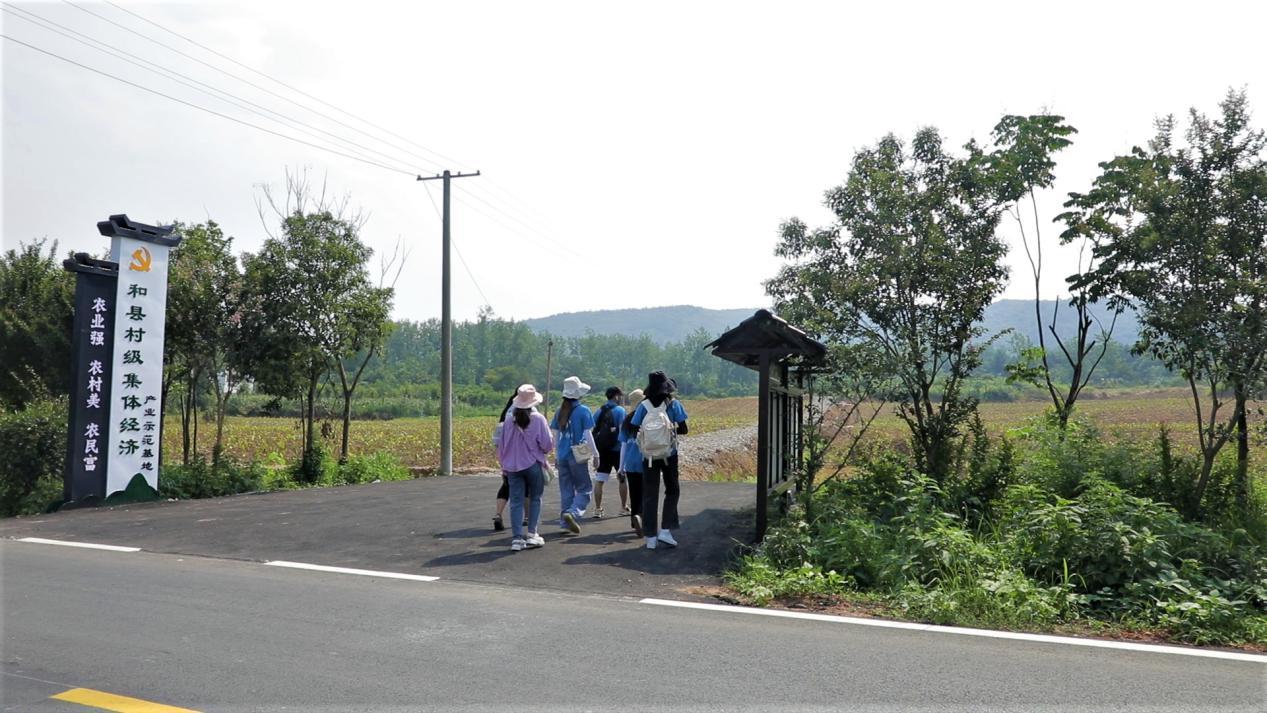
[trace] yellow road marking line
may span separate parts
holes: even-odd
[[[59,700],[94,707],[118,713],[199,713],[191,709],[176,707],[84,688],[74,688],[50,697]]]

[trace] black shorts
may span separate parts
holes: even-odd
[[[599,456],[599,465],[596,472],[608,474],[619,470],[620,451],[600,451]]]

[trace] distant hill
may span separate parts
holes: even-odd
[[[632,336],[646,335],[659,344],[678,342],[701,327],[712,334],[718,335],[754,314],[757,308],[716,310],[692,306],[672,306],[651,308],[574,312],[527,320],[521,322],[536,331],[562,337],[578,337],[590,332],[598,334],[622,334]]]
[[[701,327],[715,336],[753,315],[757,308],[716,310],[692,306],[667,307],[592,311],[565,313],[522,321],[532,330],[563,337],[582,337],[588,332],[604,334],[646,335],[659,344],[679,341]],[[991,335],[1009,327],[1036,344],[1037,332],[1032,301],[1017,299],[1003,299],[987,308],[982,324]],[[1139,327],[1133,312],[1128,312],[1119,317],[1113,336],[1114,340],[1126,344],[1132,344],[1138,336]],[[1074,314],[1066,303],[1061,303],[1057,318],[1057,329],[1062,338],[1073,336]],[[1054,301],[1042,301],[1043,325],[1049,324]],[[1108,312],[1104,307],[1093,308],[1093,314],[1100,317],[1107,327],[1109,320]]]
[[[987,307],[982,324],[991,335],[1009,327],[1025,336],[1033,343],[1037,343],[1037,327],[1033,301],[1018,299],[1003,299]],[[1134,311],[1128,311],[1119,316],[1112,335],[1113,340],[1125,344],[1133,344],[1138,337],[1139,327]],[[1056,328],[1062,339],[1074,337],[1076,324],[1075,314],[1066,302],[1061,302],[1057,313]],[[1091,310],[1093,316],[1098,317],[1107,329],[1112,320],[1111,312],[1103,306],[1093,306]],[[1052,309],[1056,304],[1054,300],[1045,300],[1041,302],[1044,331],[1051,322]],[[1092,326],[1092,333],[1098,335],[1098,327]],[[1044,335],[1050,339],[1050,332],[1046,331]]]

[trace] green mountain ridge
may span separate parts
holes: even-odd
[[[535,331],[559,337],[579,337],[588,334],[618,334],[634,337],[646,335],[658,344],[679,342],[701,328],[713,335],[718,335],[751,316],[758,308],[736,309],[711,309],[687,305],[674,306],[569,312],[521,321]],[[1009,329],[1036,344],[1038,334],[1033,301],[1020,299],[1003,299],[994,303],[987,309],[981,324],[990,335]],[[1123,344],[1132,344],[1138,336],[1139,326],[1134,313],[1129,311],[1119,317],[1113,333],[1113,340]],[[1066,302],[1061,302],[1056,312],[1056,330],[1063,340],[1074,335],[1075,315]],[[1056,301],[1044,300],[1041,304],[1044,328],[1050,323]],[[1111,320],[1111,312],[1102,306],[1094,306],[1091,313],[1107,327]]]

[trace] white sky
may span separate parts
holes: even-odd
[[[1248,87],[1262,127],[1267,97],[1267,66],[1262,43],[1267,13],[1259,3],[1050,3],[430,2],[137,3],[120,0],[123,7],[450,158],[435,164],[406,154],[434,155],[295,94],[104,3],[84,7],[136,31],[127,33],[64,2],[21,3],[16,6],[219,89],[381,151],[413,171],[482,170],[483,177],[455,181],[454,240],[498,315],[523,318],[574,310],[688,304],[719,308],[765,305],[761,283],[778,269],[772,253],[780,221],[795,215],[816,226],[830,220],[820,196],[844,179],[852,153],[891,131],[907,138],[922,125],[937,125],[953,145],[983,139],[1002,113],[1058,112],[1080,129],[1075,146],[1060,156],[1059,184],[1046,203],[1049,221],[1066,191],[1086,189],[1100,162],[1150,138],[1153,117],[1197,107],[1212,112],[1228,87]],[[286,168],[306,167],[370,215],[362,237],[380,253],[400,239],[414,249],[398,288],[395,316],[418,320],[439,315],[440,225],[423,186],[411,177],[345,159],[200,112],[2,40],[3,248],[48,235],[64,249],[102,251],[94,223],[120,211],[142,222],[218,220],[242,251],[257,251],[265,236],[254,206],[261,183],[280,184]],[[315,140],[5,13],[0,16],[4,34],[165,93],[307,140]],[[155,45],[134,33],[149,36],[391,142],[392,148]],[[484,299],[455,258],[454,309],[458,318],[472,318]],[[1044,292],[1057,295],[1072,257],[1062,254],[1049,261]],[[1007,297],[1032,296],[1019,248]],[[636,278],[649,271],[673,276],[650,285]],[[613,290],[593,289],[613,277]]]

